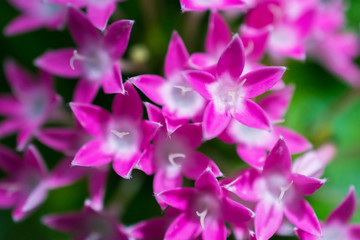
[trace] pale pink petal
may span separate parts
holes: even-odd
[[[291,153],[294,154],[300,153],[308,150],[312,148],[312,145],[306,138],[290,129],[284,127],[278,126],[273,129],[277,137],[278,136],[282,136],[285,140]]]
[[[237,202],[229,198],[225,197],[224,196],[222,203],[222,210],[224,219],[226,222],[235,223],[240,223],[249,221],[253,219],[255,215],[255,213],[248,208]]]
[[[20,102],[13,96],[8,94],[0,95],[0,115],[4,115],[17,116],[17,115],[21,114],[22,106]]]
[[[167,53],[165,60],[164,73],[167,79],[171,78],[174,74],[178,74],[177,73],[186,69],[186,65],[188,61],[189,55],[187,51],[183,41],[177,32],[175,31],[172,35]]]
[[[231,40],[231,32],[227,24],[222,17],[218,12],[213,11],[210,16],[209,25],[206,39],[205,48],[207,52],[215,55],[221,53],[225,48]]]
[[[307,196],[314,194],[326,181],[326,179],[321,179],[308,177],[300,174],[293,173],[292,175],[292,179],[294,186],[301,195],[309,195]]]
[[[100,39],[100,34],[99,32],[82,12],[72,7],[70,7],[68,11],[68,24],[70,33],[73,39],[77,44],[77,45],[82,47],[92,45],[99,43]]]
[[[264,168],[263,166],[263,171],[264,173],[273,172],[277,172],[286,176],[288,176],[290,172],[292,163],[291,156],[285,141],[283,138],[280,138],[275,145],[269,154],[265,161]]]
[[[126,179],[130,179],[132,170],[133,170],[139,161],[140,159],[140,153],[137,153],[127,157],[121,156],[115,156],[113,163],[113,167],[116,173],[120,176]]]
[[[164,104],[165,100],[164,100],[162,95],[161,88],[165,83],[165,79],[159,76],[155,75],[139,75],[141,76],[134,77],[129,80],[131,82],[138,88],[151,100],[157,104],[162,105]]]
[[[211,99],[212,99],[211,93],[208,91],[207,86],[212,83],[216,81],[215,77],[211,74],[203,71],[185,71],[185,76],[194,90],[196,91],[206,99],[210,100]]]
[[[28,164],[35,169],[41,174],[44,176],[46,175],[48,171],[43,159],[40,154],[38,150],[36,149],[34,145],[30,145],[26,150],[24,155],[25,161]]]
[[[111,15],[114,11],[116,7],[117,6],[113,3],[108,3],[110,4],[104,4],[104,6],[96,4],[89,4],[87,7],[87,15],[89,19],[95,27],[99,28],[100,30],[104,30]]]
[[[241,81],[244,81],[244,83],[241,90],[248,98],[252,98],[264,93],[269,90],[280,80],[286,69],[285,67],[264,67],[250,72],[246,74],[241,77]]]
[[[245,51],[243,45],[239,36],[235,35],[224,51],[221,55],[217,64],[216,70],[217,76],[221,80],[223,79],[228,80],[237,81],[241,74],[243,70],[245,62]]]
[[[72,78],[76,78],[80,76],[82,72],[82,69],[78,61],[74,61],[74,68],[71,68],[70,61],[74,54],[74,48],[63,48],[65,49],[54,50],[45,52],[43,55],[34,60],[34,64],[41,69],[50,73],[64,77]]]
[[[226,129],[230,122],[231,118],[230,114],[227,112],[217,112],[215,106],[213,102],[210,102],[207,106],[204,113],[203,128],[203,136],[205,140],[211,139],[217,136]]]
[[[236,150],[239,156],[247,163],[251,166],[255,168],[260,169],[263,167],[267,154],[266,150],[262,148],[256,147],[248,146],[244,144],[238,144],[236,148]]]
[[[222,191],[219,184],[217,179],[216,179],[215,175],[210,169],[206,169],[199,177],[195,182],[195,186],[199,191],[203,191],[215,194],[219,196],[223,195],[222,194]]]
[[[79,144],[81,144],[81,135],[77,130],[68,128],[48,128],[46,129],[42,129],[36,136],[37,139],[44,144],[58,151],[67,152],[71,152],[77,148],[75,147],[80,147]]]
[[[40,18],[36,18],[33,16],[27,15],[23,15],[16,18],[9,23],[6,27],[4,31],[4,34],[8,36],[14,35],[22,33],[27,32],[43,27],[46,23]]]
[[[103,203],[105,194],[107,175],[108,177],[108,172],[107,168],[93,168],[89,175],[89,191],[91,198],[92,207],[96,210],[101,210],[103,207]]]
[[[115,63],[113,66],[112,71],[111,71],[106,75],[102,78],[102,85],[104,92],[108,94],[115,93],[119,93],[124,94],[125,92],[124,86],[123,85],[121,72],[119,64]]]
[[[253,128],[269,130],[271,127],[270,122],[266,114],[262,109],[261,107],[251,100],[249,99],[242,99],[240,103],[239,102],[233,111],[232,110],[232,115],[236,120],[245,125]]]
[[[85,78],[83,78],[79,80],[75,88],[73,99],[74,102],[81,103],[90,103],[93,101],[97,94],[100,87],[99,83]]]
[[[271,203],[266,201],[260,201],[257,205],[255,211],[255,228],[256,236],[257,240],[266,240],[268,239],[275,234],[278,229],[279,228],[283,218],[283,211],[282,207],[279,202],[275,202]]]
[[[197,238],[201,232],[201,226],[199,221],[195,221],[192,217],[187,215],[186,213],[182,213],[174,220],[167,230],[165,235],[164,240],[192,240]]]
[[[21,210],[22,211],[27,212],[32,210],[38,206],[44,201],[47,196],[48,192],[48,187],[45,182],[41,183],[31,192],[23,206]]]
[[[124,53],[128,45],[129,37],[130,39],[130,34],[134,21],[130,20],[121,20],[113,23],[105,30],[104,36],[104,40],[107,48],[113,59],[117,59],[121,57]]]
[[[356,210],[356,205],[357,205],[356,201],[356,197],[353,186],[351,186],[348,193],[346,197],[343,201],[330,215],[327,219],[326,223],[337,222],[344,223],[344,224],[350,221]]]
[[[143,110],[142,102],[139,95],[131,83],[127,82],[124,85],[125,93],[124,95],[120,94],[117,94],[114,99],[112,106],[112,111],[114,115],[115,118],[128,118],[136,122],[142,120]]]
[[[110,113],[98,106],[82,103],[74,103],[74,102],[69,104],[75,116],[84,129],[91,134],[95,136],[100,136],[106,131],[106,127],[107,125],[110,121],[112,117],[111,117]]]
[[[202,234],[202,239],[217,240],[226,240],[227,235],[227,231],[224,221],[210,220],[209,221],[205,221],[205,227]]]
[[[314,211],[308,202],[300,197],[296,196],[292,198],[285,202],[284,212],[287,219],[298,228],[317,236],[321,236],[321,230],[319,221]]]
[[[112,160],[113,156],[110,154],[106,153],[101,149],[102,147],[102,141],[98,140],[92,140],[80,148],[80,149],[75,156],[72,165],[79,166],[99,166],[107,164]]]
[[[176,189],[167,190],[162,192],[157,195],[159,199],[160,199],[168,205],[180,210],[185,211],[188,207],[192,199],[196,193],[196,189],[192,188],[174,188]]]

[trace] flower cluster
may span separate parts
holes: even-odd
[[[317,149],[302,135],[282,125],[294,91],[294,86],[285,84],[282,79],[287,67],[268,64],[262,59],[267,58],[275,64],[285,64],[286,57],[303,61],[307,55],[316,59],[327,68],[354,87],[360,87],[360,70],[352,60],[360,54],[356,34],[344,31],[343,1],[296,0],[180,0],[181,11],[210,11],[204,52],[189,53],[179,33],[173,31],[164,62],[163,75],[147,74],[135,75],[124,81],[122,75],[122,58],[128,46],[132,29],[137,24],[132,20],[118,20],[107,26],[110,17],[121,0],[8,0],[22,13],[5,28],[5,35],[13,35],[43,27],[54,29],[67,26],[76,47],[49,50],[34,60],[34,65],[41,70],[36,79],[13,60],[8,60],[3,66],[13,94],[0,94],[0,114],[6,117],[0,121],[0,138],[17,133],[17,149],[23,157],[4,146],[0,146],[0,168],[6,175],[0,179],[0,208],[13,208],[12,216],[14,221],[20,221],[33,212],[46,198],[49,191],[71,184],[84,177],[88,179],[89,196],[80,212],[44,216],[42,222],[49,227],[69,234],[76,239],[190,239],[225,239],[231,235],[238,239],[269,239],[276,234],[296,235],[301,239],[360,239],[360,225],[349,224],[356,207],[356,198],[353,186],[345,199],[324,222],[320,222],[314,210],[305,197],[312,195],[327,182],[322,173],[335,154],[335,145],[326,144]],[[120,179],[131,179],[134,168],[152,176],[154,197],[164,213],[162,217],[144,220],[130,226],[122,225],[104,202],[108,173],[112,168]],[[229,145],[236,145],[236,153],[248,166],[237,170],[235,176],[225,176],[218,159],[212,159],[198,148],[215,137]],[[57,95],[52,75],[68,78],[79,78],[73,93],[72,102],[63,104],[61,96]],[[33,142],[34,139],[65,156],[54,169],[48,170]],[[114,94],[112,106],[99,106],[93,102],[101,87],[104,94]],[[224,16],[244,15],[238,33],[233,34]],[[291,154],[302,154],[293,162]],[[281,230],[285,225],[291,230],[285,233]],[[69,126],[69,114],[74,117]]]

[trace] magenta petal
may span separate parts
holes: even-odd
[[[10,208],[14,206],[18,200],[18,198],[17,194],[13,193],[10,193],[7,186],[0,186],[0,208]],[[0,184],[3,184],[1,181]]]
[[[271,127],[270,122],[266,114],[261,108],[261,107],[251,100],[249,99],[243,99],[236,107],[232,112],[233,117],[238,121],[243,124],[249,127],[253,127],[253,128],[269,130]]]
[[[190,202],[194,196],[196,194],[197,190],[193,188],[174,188],[176,189],[167,190],[162,192],[158,194],[158,198],[160,199],[168,205],[180,210],[184,211],[187,209]]]
[[[335,222],[346,223],[350,221],[356,210],[356,196],[354,190],[354,186],[350,187],[349,191],[346,197],[343,201],[330,215],[327,219],[327,223]]]
[[[272,203],[264,201],[262,201],[257,204],[255,211],[255,228],[256,236],[257,240],[266,240],[268,239],[275,234],[279,227],[283,219],[283,210],[280,204],[281,203],[274,202]]]
[[[351,226],[350,226],[348,231],[351,237],[352,237],[351,240],[355,240],[360,239],[360,225],[353,225]]]
[[[189,60],[189,64],[192,68],[199,69],[204,69],[211,66],[216,64],[216,59],[212,56],[206,53],[194,53],[190,56]]]
[[[227,235],[227,231],[224,221],[210,220],[205,223],[205,227],[202,234],[202,239],[209,239],[220,240],[226,240]]]
[[[245,53],[243,45],[239,36],[235,35],[231,42],[229,44],[221,55],[217,64],[216,71],[217,75],[220,79],[223,78],[229,78],[233,81],[237,81],[241,74],[243,70],[245,62]]]
[[[22,107],[21,103],[17,100],[14,96],[6,94],[7,95],[0,95],[0,115],[7,115],[14,116],[19,115]]]
[[[195,149],[199,147],[202,143],[202,129],[200,124],[185,124],[180,127],[173,133],[172,132],[171,137],[178,138],[182,138],[190,147]]]
[[[288,146],[290,152],[294,154],[303,152],[312,148],[312,145],[306,138],[290,129],[283,127],[278,126],[274,128],[274,131],[277,136],[282,136],[285,140]]]
[[[30,145],[26,150],[24,155],[26,163],[33,167],[35,169],[39,171],[42,175],[46,175],[48,171],[46,166],[40,154],[34,145]]]
[[[165,202],[162,198],[160,194],[165,191],[174,189],[179,188],[182,186],[182,180],[181,172],[179,171],[174,173],[172,168],[163,168],[156,171],[153,182],[153,187],[155,195],[155,197],[157,200],[161,208],[164,209],[167,207],[168,203]]]
[[[126,158],[125,158],[122,156],[116,156],[114,159],[113,163],[113,167],[116,173],[120,176],[126,179],[130,179],[132,171],[139,161],[140,159],[140,153],[136,153],[138,154],[135,154]]]
[[[49,215],[42,218],[42,222],[47,226],[51,228],[55,229],[59,231],[70,232],[78,231],[84,227],[84,215],[82,214],[63,214],[61,215]]]
[[[154,137],[156,135],[157,131],[161,126],[159,123],[154,122],[146,120],[143,120],[141,123],[141,127],[140,125],[142,135],[142,139],[140,147],[140,149],[144,149],[148,147],[151,141]]]
[[[102,84],[104,92],[108,94],[115,93],[119,93],[124,94],[125,92],[122,80],[122,77],[120,68],[119,64],[115,63],[113,66],[113,67],[112,71],[102,78]]]
[[[123,95],[121,94],[117,94],[114,99],[112,106],[112,110],[115,118],[127,118],[132,120],[133,121],[140,121],[142,117],[143,113],[143,108],[141,99],[137,92],[131,83],[127,82],[124,84],[124,88],[126,93]]]
[[[104,168],[95,168],[90,172],[89,181],[89,190],[91,198],[92,206],[95,210],[101,210],[103,207],[103,202],[105,193],[107,176],[108,176],[108,168],[102,169]]]
[[[262,169],[263,166],[267,155],[267,153],[265,149],[257,147],[254,147],[248,146],[244,144],[238,144],[236,148],[236,150],[239,156],[247,163],[251,166],[258,169]]]
[[[230,122],[231,118],[230,114],[227,112],[217,112],[215,106],[213,102],[209,102],[209,103],[206,108],[204,114],[203,126],[204,138],[206,140],[211,139],[217,136],[226,129]]]
[[[255,97],[269,90],[280,80],[286,69],[285,67],[264,67],[253,71],[246,74],[241,77],[241,81],[245,81],[242,88],[242,92],[243,90],[246,96],[246,97],[251,98]]]
[[[326,179],[320,179],[308,177],[300,174],[293,173],[292,176],[293,183],[296,188],[301,195],[311,195],[317,191],[326,181]]]
[[[82,103],[70,103],[70,106],[75,116],[84,129],[91,134],[95,136],[98,136],[103,134],[106,130],[107,124],[111,121],[111,117],[110,113],[98,106]]]
[[[100,34],[99,32],[82,12],[72,7],[70,7],[68,11],[68,22],[69,30],[73,39],[77,44],[77,45],[82,47],[91,45],[96,44],[100,41]]]
[[[79,60],[74,62],[74,69],[71,68],[70,61],[74,54],[74,48],[66,48],[64,49],[54,50],[45,52],[44,54],[36,59],[35,60],[34,64],[41,69],[53,74],[64,77],[75,78],[79,77],[82,72],[82,68],[79,64]]]
[[[89,4],[87,7],[87,14],[89,19],[95,27],[99,28],[100,30],[104,30],[111,15],[114,11],[116,7],[117,6],[113,3],[109,3],[111,4],[107,4],[104,6],[99,6],[96,4]]]
[[[138,169],[144,172],[148,175],[151,175],[155,173],[156,172],[156,168],[155,164],[153,160],[153,155],[154,147],[155,146],[151,145],[149,147],[144,150],[136,167]]]
[[[219,183],[214,174],[210,169],[208,169],[204,171],[195,182],[195,186],[198,190],[207,192],[215,194],[219,196],[223,195],[222,194],[222,191],[220,187]]]
[[[301,229],[314,235],[319,236],[321,235],[321,230],[319,221],[314,211],[308,202],[300,197],[294,195],[293,199],[289,199],[286,203],[284,210],[285,215],[288,220],[297,227]]]
[[[99,83],[94,81],[89,80],[85,78],[83,78],[79,80],[75,88],[75,90],[73,98],[74,102],[81,103],[91,103],[94,99],[97,94],[100,87]]]
[[[145,239],[143,240],[150,239],[164,239],[164,235],[166,231],[169,224],[169,219],[165,218],[156,218],[154,219],[147,220],[137,223],[136,225],[132,226],[131,226],[129,231],[131,236],[135,237],[137,239]]]
[[[72,165],[85,166],[99,166],[104,165],[112,161],[113,156],[109,154],[104,152],[101,148],[102,148],[102,143],[104,143],[100,140],[93,140],[83,145],[80,149],[75,156]]]
[[[31,16],[25,15],[23,15],[16,18],[7,25],[5,29],[4,34],[8,36],[14,35],[30,31],[37,29],[45,25],[44,21],[42,19]]]
[[[265,161],[264,167],[263,168],[263,172],[279,172],[287,176],[290,172],[292,163],[291,156],[285,141],[283,138],[280,138],[275,145],[269,154]]]
[[[202,71],[185,71],[185,76],[194,90],[195,90],[206,99],[210,100],[212,97],[207,88],[208,85],[215,82],[216,80],[214,76],[209,73]]]
[[[213,172],[216,177],[222,176],[221,172],[215,163],[213,163],[211,159],[201,153],[196,152],[191,156],[189,157],[182,169],[184,176],[185,176],[190,179],[197,179],[208,167]]]
[[[18,131],[23,126],[23,122],[19,120],[11,119],[7,119],[0,122],[0,138],[1,138],[14,133]]]
[[[294,231],[296,235],[300,240],[319,240],[321,239],[317,236],[312,235],[309,233],[297,228],[296,227]]]
[[[43,182],[44,183],[40,183],[30,194],[26,200],[21,210],[25,212],[31,211],[32,210],[38,206],[44,201],[47,196],[48,190],[48,186]]]
[[[39,132],[36,137],[39,141],[48,146],[58,151],[69,152],[73,152],[71,151],[78,147],[81,140],[81,136],[78,132],[77,130],[65,128],[47,128],[49,129],[44,129]]]
[[[144,104],[146,108],[148,117],[150,121],[156,122],[162,125],[166,125],[164,117],[160,108],[150,103],[146,102]]]
[[[222,210],[225,222],[226,221],[232,223],[240,223],[249,221],[254,218],[255,214],[255,213],[246,207],[239,203],[229,198],[225,197],[224,196],[222,203]]]
[[[209,26],[207,35],[206,39],[205,48],[207,52],[216,55],[222,52],[231,40],[231,32],[227,24],[224,20],[220,14],[215,11],[211,13],[209,22]]]
[[[116,59],[120,58],[124,53],[128,45],[129,37],[130,39],[130,34],[134,21],[130,20],[121,20],[113,23],[107,28],[104,34],[104,40],[107,48],[113,58]]]
[[[23,165],[23,162],[21,158],[6,147],[0,145],[0,168],[9,174],[18,172],[19,171],[19,167]]]
[[[34,84],[34,82],[31,76],[28,72],[15,62],[11,60],[9,60],[5,62],[5,66],[4,68],[7,80],[17,99],[22,99],[24,98],[23,94],[28,92],[28,90],[32,88]]]
[[[171,78],[173,75],[181,71],[185,70],[185,68],[189,58],[189,55],[187,51],[183,41],[177,32],[175,31],[172,35],[167,53],[165,60],[164,73],[167,79]]]
[[[162,96],[161,89],[161,88],[165,83],[165,79],[159,76],[155,75],[139,75],[141,76],[134,77],[129,80],[130,81],[138,88],[151,100],[157,104],[162,105],[163,105],[165,101],[164,100]]]
[[[34,132],[36,131],[36,127],[32,126],[26,126],[25,128],[21,129],[17,136],[17,150],[20,151],[24,150],[27,145],[28,145],[32,137]]]
[[[16,222],[23,220],[29,213],[22,210],[23,207],[26,202],[27,199],[25,198],[21,198],[21,199],[17,201],[15,208],[13,209],[12,216],[13,221]]]
[[[182,213],[174,220],[167,230],[165,235],[164,240],[190,240],[197,239],[197,238],[201,232],[201,226],[199,222],[200,221],[195,221],[189,216],[185,213]]]

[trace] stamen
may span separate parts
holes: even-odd
[[[248,56],[254,49],[254,42],[253,41],[249,41],[247,47],[245,49],[245,56]]]
[[[246,79],[245,79],[236,87],[237,88],[233,91],[228,92],[228,94],[232,99],[232,103],[235,104],[236,100],[236,95],[240,88],[242,88],[242,87],[246,81]]]
[[[70,60],[70,68],[71,66],[72,70],[75,70],[74,61],[77,60],[85,61],[90,62],[95,62],[95,59],[90,58],[86,56],[84,56],[80,54],[79,54],[77,50],[74,50],[73,52],[73,56]]]
[[[175,158],[185,158],[186,156],[185,154],[179,153],[171,153],[173,154],[169,154],[168,159],[170,163],[174,166],[178,167],[182,167],[180,166],[182,165],[175,163]]]
[[[205,229],[205,223],[204,223],[206,215],[207,215],[207,211],[208,211],[207,209],[205,210],[204,211],[200,213],[201,212],[196,211],[197,216],[201,217],[200,218],[200,222],[203,230]]]
[[[177,88],[181,90],[181,94],[184,95],[185,95],[185,93],[192,91],[192,88],[188,87],[186,87],[179,85],[174,85],[173,88]]]
[[[281,187],[280,188],[281,192],[278,201],[279,199],[279,203],[281,201],[284,196],[285,192],[288,190],[289,190],[293,183],[293,181],[291,181],[288,185]]]
[[[128,132],[120,132],[115,130],[111,130],[111,134],[112,133],[119,138],[123,138],[125,136],[131,134]]]

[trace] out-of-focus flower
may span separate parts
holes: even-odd
[[[134,22],[130,20],[120,20],[110,25],[105,31],[103,35],[92,24],[80,11],[70,7],[68,13],[69,17],[68,19],[69,29],[72,37],[79,47],[78,49],[71,48],[49,51],[35,60],[35,65],[44,70],[59,76],[72,78],[77,77],[81,78],[75,90],[74,99],[75,102],[91,102],[95,96],[101,84],[105,93],[124,93],[124,90],[120,68],[118,60],[126,50],[132,26]]]
[[[281,78],[285,70],[285,67],[264,67],[247,73],[243,75],[242,74],[245,63],[245,51],[239,36],[236,35],[221,55],[216,66],[216,76],[203,71],[187,71],[186,76],[193,88],[209,101],[204,113],[203,122],[203,127],[204,139],[210,139],[219,135],[229,124],[232,117],[246,126],[262,129],[270,130],[270,122],[265,112],[251,99],[271,89]]]
[[[245,6],[245,4],[243,0],[180,0],[181,8],[183,12],[188,11],[195,11],[216,10],[224,10],[237,8],[241,8]]]
[[[143,112],[141,99],[133,86],[129,83],[125,83],[126,95],[118,94],[116,95],[112,106],[113,116],[105,110],[97,106],[83,103],[69,103],[72,109],[76,118],[85,130],[95,138],[82,146],[75,156],[73,165],[88,166],[101,166],[109,163],[113,160],[113,168],[119,175],[125,178],[130,178],[131,172],[138,162],[143,151],[149,144],[155,133],[159,129],[159,124],[150,121],[142,120],[142,116]]]
[[[7,61],[4,67],[6,76],[14,95],[6,94],[0,95],[0,115],[6,116],[6,119],[0,122],[0,138],[18,131],[17,142],[17,149],[22,151],[29,142],[33,136],[36,136],[40,129],[50,118],[56,114],[57,106],[61,101],[61,97],[56,94],[54,88],[52,79],[50,75],[41,71],[36,80],[26,71],[13,61]]]
[[[13,35],[22,33],[30,31],[44,27],[51,29],[58,29],[63,26],[66,15],[66,7],[58,4],[54,4],[47,1],[41,0],[9,0],[10,3],[20,11],[23,13],[7,25],[5,29],[5,35]]]

